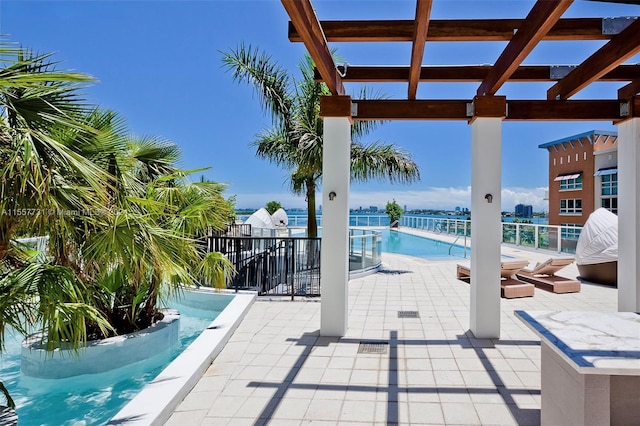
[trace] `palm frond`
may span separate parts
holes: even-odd
[[[250,45],[240,44],[236,49],[228,52],[219,51],[222,55],[223,68],[232,73],[233,81],[246,83],[252,86],[263,107],[271,116],[275,123],[286,123],[290,118],[292,103],[290,93],[291,79],[285,69],[275,62],[271,56]]]
[[[357,140],[369,134],[387,122],[383,120],[355,120],[352,125],[352,139]],[[383,100],[389,97],[380,91],[372,92],[370,88],[366,86],[362,86],[356,98],[358,99]]]
[[[279,165],[289,168],[297,163],[297,158],[295,153],[296,145],[294,141],[289,137],[290,135],[286,133],[279,128],[272,128],[261,132],[257,135],[256,139],[252,144],[256,149],[256,155],[260,158],[267,159],[273,163]]]
[[[198,265],[196,274],[203,284],[209,284],[216,288],[226,288],[228,283],[230,283],[235,273],[236,272],[232,263],[222,254],[217,252],[206,253],[199,265]]]
[[[411,159],[411,155],[392,144],[383,144],[375,142],[368,145],[362,145],[358,143],[352,143],[351,150],[351,176],[354,181],[365,181],[371,179],[387,180],[392,183],[410,183],[420,180],[420,173],[417,164]]]
[[[142,137],[138,138],[130,138],[125,142],[129,150],[129,156],[136,162],[135,166],[136,174],[141,181],[149,181],[157,178],[161,176],[173,173],[177,171],[177,162],[180,157],[180,149],[178,145],[173,142],[154,137]]]

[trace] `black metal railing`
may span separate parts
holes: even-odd
[[[233,263],[237,273],[228,287],[232,288],[257,290],[260,295],[286,295],[292,297],[296,295],[313,296],[320,296],[320,238],[296,238],[286,237],[280,238],[252,237],[246,237],[227,235],[209,235],[207,245],[209,250],[222,253]]]

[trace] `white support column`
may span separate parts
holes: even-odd
[[[471,285],[470,328],[476,338],[500,338],[500,311],[501,213],[501,131],[502,119],[493,117],[476,117],[472,123],[472,153],[471,176],[472,180],[471,199]]]
[[[640,311],[640,192],[640,118],[632,118],[618,124],[618,278],[618,311],[626,311],[635,312]]]
[[[321,322],[320,335],[341,337],[346,334],[348,314],[348,290],[349,268],[348,258],[349,236],[349,204],[351,125],[349,117],[324,117],[324,125],[322,201],[323,222],[321,244]]]

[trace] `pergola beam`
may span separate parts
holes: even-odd
[[[328,42],[409,42],[413,41],[414,29],[414,20],[346,20],[338,21],[328,20],[320,22]],[[429,21],[429,29],[426,42],[488,41],[510,41],[515,31],[522,26],[524,19],[488,19],[466,20],[433,20]],[[542,40],[610,40],[614,35],[603,33],[603,18],[567,18],[559,20],[548,32]],[[289,40],[293,42],[303,42],[302,38],[295,26],[289,23]]]
[[[487,76],[491,68],[490,65],[457,65],[453,66],[422,66],[419,76],[419,82],[482,82]],[[407,82],[410,68],[406,66],[369,66],[349,65],[342,79],[343,83],[352,82],[370,82],[374,83],[389,82]],[[551,82],[560,80],[560,77],[552,77],[553,68],[565,68],[546,65],[521,65],[513,72],[508,82]],[[640,80],[640,65],[625,65],[618,66],[599,78],[598,81],[621,82]],[[316,80],[321,80],[320,74],[316,71],[315,76]]]
[[[637,19],[588,58],[561,80],[550,88],[547,92],[547,99],[556,99],[558,100],[567,99],[593,82],[600,78],[600,77],[640,51],[640,19]]]
[[[432,4],[432,0],[417,0],[415,20],[415,26],[412,47],[409,78],[408,93],[408,99],[412,100],[416,99],[417,90],[422,64],[423,55],[429,26],[430,14]]]
[[[622,87],[618,90],[618,99],[628,99],[640,93],[640,79],[637,79],[626,85]]]
[[[518,29],[503,51],[486,77],[477,90],[477,95],[481,96],[494,95],[529,54],[551,29],[574,0],[539,0],[534,5],[523,23]]]
[[[357,106],[357,114],[353,115],[353,120],[470,120],[473,115],[470,109],[474,100],[351,100]],[[620,100],[579,100],[561,101],[539,100],[507,100],[507,116],[503,119],[513,121],[535,120],[558,121],[568,120],[577,121],[586,120],[595,121],[618,121],[625,118],[620,115]]]
[[[345,91],[339,74],[338,73],[320,23],[309,0],[281,0],[282,3],[296,29],[298,29],[300,36],[320,73],[324,82],[326,83],[331,93],[335,95],[344,95]]]

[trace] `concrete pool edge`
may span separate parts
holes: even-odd
[[[173,411],[200,379],[215,358],[220,352],[240,323],[257,297],[256,293],[234,293],[222,292],[222,294],[232,294],[234,298],[212,323],[172,362],[151,382],[147,385],[109,421],[108,425],[160,425],[166,423]]]

